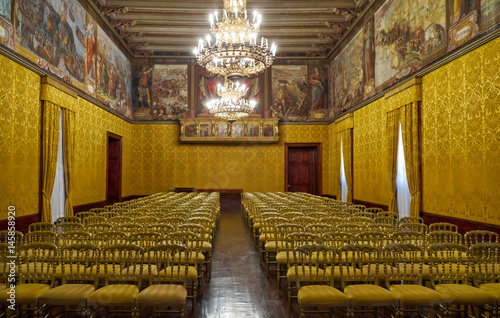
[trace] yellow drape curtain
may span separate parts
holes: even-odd
[[[403,145],[405,158],[406,172],[409,189],[411,195],[410,216],[419,216],[420,212],[421,187],[420,176],[420,164],[419,141],[419,106],[420,102],[414,102],[401,107],[399,111],[402,133]]]
[[[57,162],[57,158],[59,139],[60,107],[49,101],[44,101],[43,108],[42,131],[43,135],[42,146],[42,201],[41,222],[52,222],[51,205],[50,203],[55,177]]]
[[[349,128],[337,133],[337,152],[339,157],[337,166],[336,168],[339,173],[339,178],[337,184],[337,200],[341,200],[342,196],[341,197],[340,174],[340,154],[341,140],[342,142],[342,149],[346,182],[348,189],[347,198],[347,202],[352,202],[352,191],[353,189],[352,184],[353,180],[352,161],[352,135],[353,129]]]
[[[65,180],[66,195],[65,208],[65,216],[74,216],[73,207],[71,198],[72,196],[72,183],[74,159],[75,137],[75,113],[68,109],[63,109],[63,148]]]
[[[387,133],[388,165],[389,199],[388,210],[391,211],[397,212],[396,195],[397,166],[397,151],[399,132],[400,113],[399,109],[396,109],[387,113]]]
[[[335,187],[336,199],[340,201],[342,199],[341,192],[341,176],[340,172],[341,162],[340,156],[341,152],[341,143],[342,135],[340,132],[336,134],[336,152],[335,169],[338,177],[335,182]]]

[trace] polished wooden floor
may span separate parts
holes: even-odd
[[[221,214],[219,231],[217,235],[213,256],[212,275],[210,281],[205,284],[203,293],[194,317],[207,318],[268,318],[287,317],[286,304],[286,293],[284,288],[278,292],[276,280],[273,275],[268,279],[259,261],[259,254],[242,219],[240,210],[241,206],[239,202],[221,203]],[[186,312],[188,317],[191,312]]]

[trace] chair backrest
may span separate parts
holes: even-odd
[[[147,226],[146,229],[148,231],[157,232],[163,234],[167,234],[171,232],[175,231],[175,229],[174,225],[167,223],[158,223],[156,224],[152,224]]]
[[[114,229],[117,231],[122,231],[128,233],[132,233],[143,232],[144,230],[144,226],[140,224],[134,223],[121,223],[123,224],[118,224],[114,226]]]
[[[353,216],[349,218],[349,223],[354,224],[363,225],[365,226],[372,223],[372,219],[367,217],[361,216]]]
[[[361,212],[357,212],[353,214],[353,217],[365,217],[370,219],[373,220],[376,215],[374,213],[370,212],[367,212],[363,211]]]
[[[91,216],[96,216],[96,213],[94,212],[84,211],[86,212],[79,212],[75,214],[75,216],[80,218],[83,222],[83,218],[84,219]]]
[[[128,216],[121,215],[119,216],[115,216],[105,220],[107,222],[114,225],[118,225],[128,223],[132,223],[134,219]]]
[[[354,234],[357,234],[362,232],[366,230],[366,225],[347,223],[343,223],[338,225],[337,226],[337,230],[341,232],[346,232]]]
[[[57,224],[56,227],[56,233],[60,234],[63,233],[70,231],[76,231],[83,230],[83,224],[79,223],[63,223],[61,224]]]
[[[85,230],[89,232],[90,233],[94,233],[92,234],[110,231],[114,230],[113,229],[113,225],[108,223],[94,223],[85,226]]]
[[[351,233],[345,232],[334,231],[330,232],[327,232],[322,234],[322,244],[335,248],[338,248],[345,245],[354,243],[354,239],[355,235]]]
[[[299,284],[305,282],[310,284],[319,283],[326,283],[330,281],[330,278],[325,275],[324,269],[335,257],[335,251],[332,247],[320,244],[309,244],[296,247],[293,252],[293,262],[294,266],[292,268],[295,273],[295,279]]]
[[[60,224],[69,223],[76,223],[80,224],[81,223],[81,219],[75,216],[64,216],[66,217],[61,217],[57,218],[55,223],[56,225]]]
[[[387,211],[380,211],[375,215],[378,217],[390,217],[398,220],[399,216],[397,212]]]
[[[159,222],[159,219],[155,217],[151,216],[144,216],[142,217],[136,218],[134,222],[137,223],[144,225],[142,226],[147,226],[151,224],[154,224]]]
[[[100,263],[105,265],[104,268],[105,285],[108,285],[113,282],[130,284],[130,282],[135,282],[138,286],[140,290],[142,282],[142,275],[144,259],[143,258],[144,248],[134,244],[117,244],[109,246],[103,248],[99,260]],[[109,264],[116,264],[120,266],[105,266]]]
[[[438,223],[433,223],[429,225],[429,232],[438,231],[449,231],[458,232],[458,226],[454,224],[443,222],[436,222]]]
[[[366,207],[366,206],[358,204],[353,204],[355,205],[351,205],[350,208],[357,209],[363,211],[365,211]]]
[[[384,212],[382,208],[372,207],[368,207],[370,208],[365,208],[364,211],[367,212],[374,213],[372,214],[378,215],[378,213],[383,212]]]
[[[425,235],[426,234],[428,233],[428,226],[424,224],[420,223],[401,223],[399,226],[399,231],[406,232],[406,231],[415,232],[419,232]]]
[[[406,283],[417,284],[422,285],[422,274],[424,259],[424,248],[412,244],[404,243],[392,243],[383,247],[383,257],[386,262],[386,271],[385,280],[388,287],[392,284],[397,283],[397,284]]]
[[[385,261],[382,257],[381,250],[378,248],[370,245],[360,244],[349,244],[339,248],[338,261],[340,263],[341,285],[343,290],[348,285],[361,282],[365,284],[370,283],[377,285],[380,277],[384,277],[383,273],[381,274],[385,267],[380,265]]]
[[[107,219],[113,218],[114,217],[118,217],[120,214],[117,212],[112,212],[106,211],[108,212],[103,212],[99,213],[99,216],[102,216],[106,218]]]
[[[390,217],[386,217],[376,216],[378,217],[374,218],[373,223],[380,224],[387,224],[393,226],[397,228],[398,224],[398,223],[397,219]]]
[[[314,224],[309,224],[305,226],[304,231],[314,233],[321,235],[324,233],[334,231],[336,228],[336,226],[328,224],[320,223],[312,223]]]
[[[475,244],[482,243],[498,243],[499,239],[499,235],[496,233],[491,231],[483,230],[472,230],[465,233],[464,237],[464,241],[466,246],[469,247]]]
[[[477,243],[470,246],[469,253],[469,263],[472,270],[472,274],[474,281],[474,285],[478,286],[487,283],[500,283],[500,243],[494,242],[485,242],[483,243]]]
[[[342,220],[341,224],[342,223],[347,222],[348,218],[351,217],[351,214],[347,212],[342,211],[338,211],[336,212],[332,212],[329,214],[330,216],[338,218]]]
[[[431,272],[431,282],[434,288],[436,282],[445,283],[462,283],[468,281],[468,276],[467,248],[463,245],[456,243],[439,243],[428,246],[428,255]]]
[[[405,232],[397,232],[393,233],[392,237],[395,243],[404,244],[410,244],[418,246],[422,248],[426,248],[426,237],[423,233],[419,232],[412,231],[409,231]]]
[[[302,216],[294,217],[292,220],[293,223],[297,223],[305,227],[306,225],[315,223],[318,221],[313,217],[312,217],[305,215],[306,216]]]
[[[29,283],[35,283],[48,282],[51,286],[54,284],[56,268],[58,263],[58,250],[55,244],[38,242],[36,243],[32,243],[26,244],[20,247],[18,253],[18,268],[19,278],[17,281],[18,284]]]
[[[104,231],[100,232],[96,232],[93,236],[93,244],[102,247],[110,246],[120,244],[127,244],[129,241],[128,235],[126,232],[118,231]]]
[[[24,239],[24,235],[22,232],[18,231],[13,231],[4,230],[0,231],[0,243],[9,243],[10,246],[19,246],[23,244]]]
[[[29,232],[42,231],[48,231],[55,232],[55,225],[49,222],[37,222],[29,225]]]
[[[135,244],[142,247],[147,250],[149,248],[155,245],[156,245],[162,241],[164,237],[162,234],[155,232],[138,232],[136,233],[131,233],[129,237],[129,239],[130,243]]]
[[[189,249],[184,246],[177,244],[159,244],[154,246],[153,246],[148,250],[147,257],[147,263],[149,275],[149,285],[161,283],[180,283],[186,288],[189,266],[185,266],[183,262],[179,261],[179,255],[185,255],[184,259],[191,259]],[[161,269],[160,274],[156,275],[153,274],[153,268]]]
[[[62,284],[77,283],[86,283],[93,284],[96,289],[99,281],[98,272],[93,273],[90,268],[97,266],[100,253],[100,249],[98,246],[88,243],[76,243],[63,247],[60,251],[60,257],[62,277],[61,281]]]
[[[30,232],[25,235],[24,238],[24,242],[25,244],[34,243],[44,243],[55,244],[57,243],[56,239],[57,237],[56,233],[55,233],[51,231],[33,231],[35,232]]]
[[[416,223],[423,224],[424,222],[423,218],[419,217],[409,216],[407,217],[403,217],[399,219],[399,223],[401,224],[410,223]]]
[[[93,213],[99,214],[103,212],[106,212],[107,211],[106,208],[102,207],[104,208],[93,208],[88,211],[93,212],[95,212]]]
[[[427,236],[427,241],[429,245],[441,243],[454,243],[461,244],[462,242],[462,235],[459,233],[453,231],[437,230],[436,231],[430,232]]]
[[[91,224],[102,223],[106,223],[107,221],[107,219],[105,217],[96,215],[98,216],[92,216],[84,218],[83,221],[84,226],[86,227]]]
[[[90,233],[85,231],[67,231],[69,232],[65,232],[58,235],[59,242],[59,246],[62,247],[66,247],[70,245],[77,244],[81,244],[90,243],[92,238]]]

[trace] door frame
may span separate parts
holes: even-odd
[[[288,174],[289,170],[288,161],[288,153],[290,148],[315,148],[314,155],[314,161],[316,165],[315,170],[316,191],[315,195],[322,195],[322,143],[284,143],[285,175],[284,192],[288,192]]]
[[[106,199],[105,199],[107,203],[108,199],[108,188],[109,182],[108,178],[109,170],[108,172],[109,152],[109,139],[110,137],[118,140],[119,144],[119,150],[120,154],[118,162],[120,174],[119,172],[119,177],[118,186],[119,184],[118,199],[120,203],[122,199],[122,167],[123,145],[123,137],[114,133],[107,131],[106,134]]]

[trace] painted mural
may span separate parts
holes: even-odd
[[[0,0],[0,17],[2,17],[8,21],[10,22],[11,20],[11,4],[12,4],[11,0]]]
[[[310,100],[310,108],[308,120],[314,121],[315,120],[328,120],[328,105],[329,90],[328,65],[322,65],[318,66],[309,67],[309,74],[308,81]]]
[[[187,65],[154,65],[154,67],[150,67],[146,65],[142,65],[139,70],[134,71],[134,83],[137,83],[137,90],[134,94],[134,118],[146,120],[175,120],[181,117],[185,117],[188,110],[188,69]]]
[[[500,24],[500,0],[481,0],[480,6],[481,14],[481,28],[483,32],[487,31],[492,28]]]
[[[446,0],[424,0],[418,1],[396,0],[388,0],[375,12],[375,52],[376,56],[375,65],[375,86],[383,88],[388,86],[419,69],[442,53],[441,49],[446,48]]]
[[[216,92],[218,83],[224,85],[224,78],[219,75],[213,75],[209,73],[204,69],[200,67],[197,67],[197,89],[196,96],[197,100],[196,117],[209,117],[213,116],[209,111],[206,105],[212,99],[219,97]],[[242,85],[245,85],[248,89],[245,99],[250,100],[254,100],[258,102],[257,106],[250,115],[250,117],[261,117],[262,112],[261,91],[261,84],[262,76],[256,76],[252,77],[245,77],[237,81]]]
[[[129,62],[125,56],[110,39],[100,27],[98,27],[97,34],[98,41],[96,55],[96,75],[97,97],[107,105],[128,117],[132,117],[132,112],[130,107],[131,103],[131,67]]]
[[[83,85],[85,73],[85,41],[84,37],[86,12],[77,0],[16,0],[15,42],[38,58],[37,65],[63,79],[70,84],[75,81]]]
[[[333,62],[333,72],[336,74],[334,82],[334,88],[335,92],[334,96],[335,102],[335,110],[337,114],[344,109],[348,109],[363,100],[364,92],[364,77],[365,79],[363,62],[364,50],[364,41],[363,30],[360,30],[350,41],[335,58]]]
[[[10,49],[14,49],[14,29],[11,23],[6,20],[2,17],[0,17],[0,44],[10,48]]]
[[[271,112],[274,117],[278,117],[285,121],[307,121],[310,114],[310,103],[308,93],[309,88],[308,79],[308,71],[306,65],[277,65],[272,67],[272,99]]]
[[[476,36],[480,33],[478,17],[478,11],[477,9],[479,0],[449,0],[450,14],[450,18],[448,36],[448,52],[466,43]]]
[[[91,95],[95,97],[96,95],[96,64],[97,32],[97,25],[95,21],[87,14],[86,26],[85,39],[86,39],[85,44],[85,91]]]

